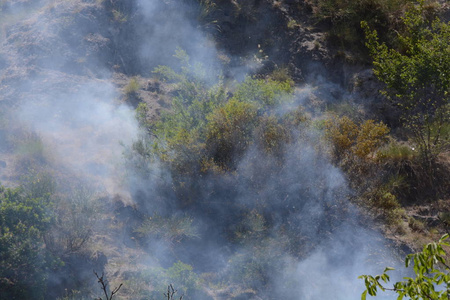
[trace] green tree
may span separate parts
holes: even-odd
[[[57,261],[45,247],[44,236],[52,224],[53,216],[51,205],[51,193],[43,193],[36,182],[28,184],[26,188],[8,189],[0,187],[0,299],[44,299],[46,282],[48,271]]]
[[[413,300],[425,299],[432,300],[446,300],[450,299],[450,267],[445,259],[446,255],[444,248],[450,246],[446,241],[450,236],[446,234],[436,243],[430,243],[424,246],[423,251],[413,254],[407,255],[405,262],[405,267],[413,266],[415,277],[405,277],[404,280],[394,283],[393,288],[384,286],[389,282],[390,278],[387,274],[388,271],[393,270],[393,268],[386,268],[382,274],[374,276],[368,275],[363,275],[358,278],[364,279],[366,289],[362,294],[361,299],[365,300],[367,295],[376,296],[379,290],[384,291],[394,291],[398,296],[398,300],[408,297]]]
[[[395,108],[399,110],[404,126],[409,129],[422,157],[423,165],[430,174],[433,172],[433,163],[437,156],[448,143],[450,84],[450,23],[443,23],[437,18],[430,22],[425,14],[424,1],[420,1],[418,5],[407,11],[403,19],[404,29],[398,37],[401,46],[399,50],[390,48],[384,43],[380,43],[377,31],[372,31],[366,22],[362,22],[367,40],[366,44],[370,51],[374,66],[374,73],[385,85],[384,93]]]

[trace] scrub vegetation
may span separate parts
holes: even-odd
[[[198,299],[363,299],[390,291],[401,299],[448,299],[448,234],[450,226],[450,29],[448,4],[439,1],[377,0],[240,1],[188,0],[154,1],[135,0],[71,1],[0,1],[0,299]],[[395,272],[391,267],[376,277],[377,266],[390,264],[400,271],[398,256],[406,256],[406,271]]]

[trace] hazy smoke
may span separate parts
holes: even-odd
[[[300,244],[303,251],[300,262],[294,253],[281,252],[277,244],[257,245],[273,264],[283,266],[273,274],[265,274],[274,293],[292,299],[359,299],[364,283],[356,278],[360,274],[381,272],[386,261],[396,262],[387,245],[380,235],[363,227],[359,211],[348,202],[349,191],[343,173],[331,164],[318,146],[316,133],[300,132],[297,140],[291,146],[281,168],[275,159],[251,148],[239,163],[239,176],[212,176],[201,180],[198,197],[202,213],[193,208],[178,210],[176,197],[172,191],[170,174],[155,162],[150,165],[151,172],[143,179],[133,170],[125,168],[122,144],[129,146],[139,135],[133,109],[120,101],[120,91],[114,85],[110,65],[104,63],[103,50],[116,59],[111,50],[113,37],[102,26],[112,26],[99,16],[96,23],[91,19],[82,24],[81,17],[84,13],[74,14],[73,6],[54,0],[56,8],[47,7],[40,11],[24,11],[31,19],[11,27],[0,52],[0,65],[5,65],[1,78],[0,99],[14,104],[10,119],[25,126],[39,135],[45,147],[49,163],[55,174],[68,172],[93,182],[110,196],[120,194],[126,198],[128,191],[141,211],[129,213],[129,231],[146,216],[157,213],[182,217],[188,215],[193,217],[199,239],[194,239],[173,252],[168,244],[160,240],[148,240],[145,244],[149,253],[148,264],[170,264],[178,260],[193,264],[196,270],[221,273],[232,272],[236,266],[230,263],[251,248],[227,245],[224,228],[230,229],[237,210],[243,208],[262,207],[274,217],[268,221],[274,230],[267,235],[273,243]],[[125,31],[134,35],[126,38],[128,54],[128,59],[135,62],[136,70],[145,73],[157,65],[178,66],[173,54],[178,47],[186,50],[194,63],[202,63],[206,69],[216,73],[219,65],[214,44],[203,32],[197,20],[192,19],[192,8],[182,1],[138,0],[125,16],[132,25],[118,24],[114,26],[132,26]],[[278,235],[282,223],[290,224],[292,232],[298,233],[291,240],[281,241]],[[67,38],[68,31],[84,40],[77,46],[72,38]],[[59,28],[62,17],[67,17],[69,31]],[[96,50],[90,49],[94,35]],[[291,108],[281,107],[280,115]],[[133,249],[121,245],[122,252]],[[90,5],[80,1],[80,7]],[[130,244],[130,236],[123,239]],[[314,86],[307,86],[306,91],[310,91]],[[73,23],[86,26],[74,27]]]
[[[92,176],[95,181],[102,183],[110,194],[117,192],[116,187],[119,182],[120,170],[123,150],[120,143],[129,144],[137,135],[137,127],[132,108],[115,100],[118,95],[111,83],[94,79],[80,86],[78,91],[69,94],[63,93],[41,98],[29,103],[25,103],[18,112],[18,119],[39,134],[51,152],[52,159],[81,177]]]

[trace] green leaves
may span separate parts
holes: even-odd
[[[237,85],[233,95],[229,93],[225,85],[220,80],[214,85],[207,84],[198,67],[191,66],[189,58],[184,51],[178,49],[176,56],[181,60],[183,67],[178,72],[168,67],[160,66],[154,72],[159,75],[161,79],[172,83],[176,93],[172,101],[172,108],[169,112],[163,113],[160,120],[151,124],[146,120],[147,109],[144,104],[139,106],[136,113],[140,124],[153,136],[151,140],[153,147],[148,147],[143,140],[136,142],[132,149],[143,159],[138,161],[146,161],[154,154],[163,162],[168,163],[175,177],[187,175],[192,178],[201,173],[210,170],[222,172],[228,170],[232,170],[234,162],[239,159],[253,142],[257,134],[257,144],[265,148],[267,153],[275,153],[282,141],[287,141],[286,124],[281,125],[282,121],[279,117],[272,117],[275,107],[292,99],[293,89],[290,80],[280,81],[269,79],[258,79],[247,77],[243,83]],[[279,134],[283,135],[280,141],[277,140]]]
[[[216,163],[226,168],[231,167],[233,160],[241,156],[251,143],[253,130],[256,122],[257,112],[255,105],[249,103],[241,102],[235,99],[232,99],[223,106],[216,109],[207,117],[208,121],[206,135],[207,150]]]
[[[51,207],[50,198],[51,194],[48,188],[46,177],[36,176],[33,181],[27,183],[24,188],[10,189],[0,188],[0,299],[23,299],[27,298],[42,299],[45,291],[45,283],[47,274],[46,269],[58,261],[53,258],[45,247],[44,236],[54,219]]]
[[[407,130],[419,153],[420,162],[425,178],[419,181],[428,188],[439,191],[445,189],[438,184],[438,171],[435,165],[437,156],[450,144],[450,136],[446,130],[450,125],[450,23],[445,23],[437,18],[432,21],[428,20],[424,1],[420,1],[417,5],[411,7],[402,19],[404,28],[398,35],[399,45],[397,49],[389,48],[385,43],[380,43],[377,31],[373,31],[366,22],[360,23],[366,34],[366,44],[373,59],[373,70],[378,79],[385,84],[385,88],[382,92],[396,110],[402,124]]]
[[[406,277],[401,281],[394,283],[393,288],[387,288],[379,282],[389,283],[389,277],[386,273],[394,268],[386,268],[382,274],[374,277],[370,275],[364,275],[357,277],[365,280],[366,290],[361,294],[361,299],[366,299],[367,294],[372,296],[376,295],[378,288],[383,291],[388,290],[398,293],[398,299],[403,299],[405,296],[411,299],[448,299],[450,296],[450,268],[445,260],[446,253],[443,247],[449,245],[444,241],[449,238],[447,233],[436,243],[430,243],[424,246],[423,251],[405,256],[405,266],[409,267],[412,263],[415,276],[414,278]]]
[[[243,102],[250,102],[256,104],[260,112],[265,111],[290,99],[293,89],[289,81],[277,81],[270,79],[266,80],[262,79],[255,79],[248,76],[242,84],[240,84],[235,93],[233,99]]]
[[[364,279],[366,289],[362,294],[361,299],[366,299],[367,293],[371,296],[376,296],[378,291],[378,288],[383,291],[387,290],[386,289],[382,284],[381,286],[380,280],[384,282],[384,283],[388,283],[390,279],[386,272],[395,269],[387,267],[384,271],[383,274],[374,276],[368,275],[362,275],[357,278],[362,279]]]

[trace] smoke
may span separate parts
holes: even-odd
[[[198,27],[199,25],[196,20],[188,19],[189,12],[193,9],[182,1],[171,1],[167,2],[159,1],[138,1],[139,13],[142,20],[135,32],[138,37],[145,37],[142,41],[138,51],[143,60],[147,60],[154,64],[163,64],[171,66],[178,62],[172,57],[176,49],[180,48],[189,53],[193,62],[203,64],[205,68],[211,70],[215,67],[217,56],[213,41],[206,37]]]
[[[178,69],[178,60],[172,56],[178,48],[185,50],[191,58],[191,65],[202,64],[207,78],[214,78],[221,66],[213,41],[205,35],[197,20],[192,19],[197,9],[183,1],[138,1],[131,8],[115,7],[119,17],[128,19],[114,23],[98,7],[85,1],[72,5],[58,1],[44,6],[28,20],[10,27],[0,54],[0,66],[5,65],[1,79],[0,100],[15,105],[8,109],[10,126],[0,129],[0,136],[13,135],[18,124],[37,134],[44,145],[46,161],[53,173],[66,179],[65,172],[91,183],[108,196],[120,195],[121,202],[128,203],[130,197],[138,210],[124,205],[112,213],[125,228],[120,239],[107,245],[123,252],[113,254],[107,259],[130,258],[141,245],[144,251],[141,269],[150,269],[157,266],[169,267],[178,260],[193,265],[197,272],[214,272],[234,282],[241,281],[256,290],[262,290],[272,299],[286,297],[294,299],[359,299],[363,286],[357,275],[380,273],[386,264],[397,262],[387,242],[377,233],[369,228],[358,210],[348,200],[350,193],[343,172],[332,165],[320,144],[318,132],[298,132],[297,139],[289,145],[283,162],[253,147],[238,161],[236,174],[206,176],[196,182],[196,205],[182,207],[173,190],[173,180],[169,171],[156,160],[133,163],[150,165],[144,176],[131,166],[123,154],[140,135],[133,108],[120,100],[120,91],[115,84],[111,62],[130,61],[130,73],[148,74],[156,65],[168,65]],[[138,247],[136,230],[145,220],[158,214],[191,224],[193,232],[179,243],[164,236],[164,231],[141,237]],[[305,85],[296,104],[303,102],[317,86]],[[241,67],[228,72],[241,79],[248,67]],[[250,278],[246,272],[253,267],[261,271],[261,278]],[[289,105],[278,108],[280,116],[295,108]],[[340,97],[323,90],[324,99]],[[186,184],[192,183],[192,178],[185,178]],[[11,172],[0,166],[0,172]],[[90,19],[88,12],[98,15]],[[119,29],[103,28],[116,25]],[[113,47],[119,47],[117,55]],[[123,275],[121,269],[115,273]]]
[[[393,253],[390,253],[389,248],[380,235],[353,224],[344,224],[342,227],[338,228],[329,240],[324,240],[322,244],[318,246],[314,253],[301,262],[294,264],[294,268],[289,275],[297,279],[293,293],[300,295],[297,299],[360,299],[363,284],[361,280],[356,278],[362,274],[380,274],[386,266],[382,264],[398,265],[398,262],[393,259]],[[391,299],[396,296],[392,293],[386,292],[375,299]],[[398,278],[395,275],[393,279]]]
[[[119,182],[115,172],[119,172],[123,149],[120,144],[129,144],[137,135],[137,126],[132,109],[126,105],[115,100],[117,93],[111,83],[98,80],[91,80],[91,82],[81,85],[78,91],[69,94],[61,93],[24,104],[17,112],[17,119],[34,131],[38,132],[47,147],[51,149],[52,159],[59,165],[63,166],[80,177],[90,177],[97,182],[102,184],[109,194],[118,192],[115,188]]]
[[[121,168],[122,154],[123,150],[119,143],[128,144],[137,136],[138,131],[133,109],[126,104],[120,101],[120,90],[114,86],[108,66],[102,64],[102,55],[108,56],[107,52],[109,45],[108,29],[100,27],[101,23],[107,23],[104,14],[99,12],[95,4],[77,2],[39,1],[41,2],[6,3],[3,8],[4,14],[23,17],[23,21],[13,17],[4,27],[6,32],[5,41],[1,50],[2,57],[7,57],[1,78],[3,90],[1,95],[9,121],[9,130],[4,130],[14,144],[25,143],[17,138],[17,128],[35,133],[44,145],[45,159],[58,174],[83,178],[112,195],[124,189],[118,187],[123,175]],[[100,14],[95,22],[93,17],[92,13]],[[13,165],[14,161],[9,161],[7,165]]]

